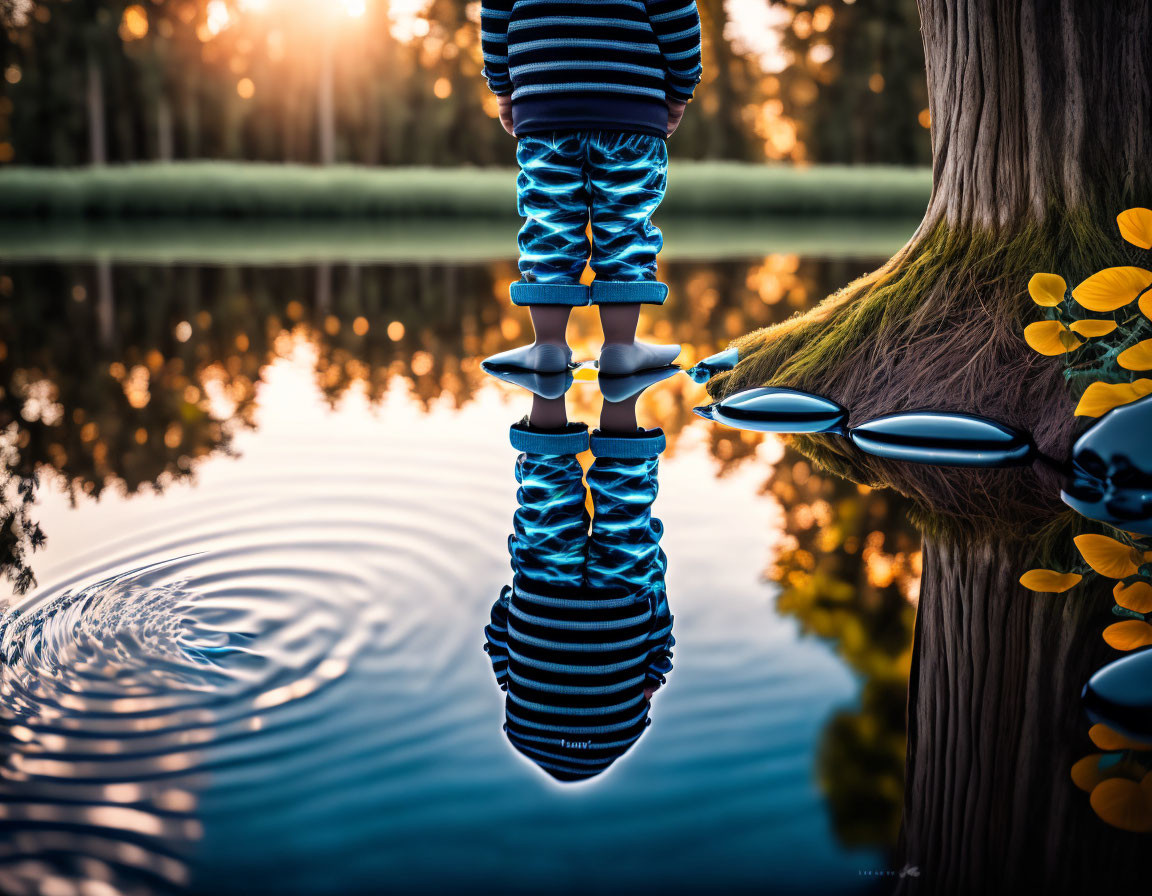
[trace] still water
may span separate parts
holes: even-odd
[[[722,429],[691,415],[706,393],[682,374],[647,391],[639,404],[641,423],[667,433],[653,514],[663,520],[667,599],[674,617],[673,671],[652,700],[647,734],[600,777],[561,785],[513,750],[503,734],[504,704],[482,644],[491,605],[510,578],[508,543],[517,490],[508,428],[528,410],[528,394],[484,377],[479,360],[529,338],[528,319],[504,299],[515,266],[495,262],[232,266],[47,263],[0,264],[0,405],[8,536],[1,546],[10,597],[0,622],[0,889],[2,893],[282,893],[692,890],[842,892],[873,890],[896,837],[902,786],[904,697],[919,565],[918,543],[896,498],[822,477],[773,437]],[[644,316],[641,336],[684,343],[685,367],[747,330],[782,320],[876,263],[779,254],[739,260],[668,263],[671,303]],[[577,383],[568,396],[571,418],[594,423],[600,397],[595,383]],[[569,336],[578,357],[594,357],[597,326],[578,311]]]

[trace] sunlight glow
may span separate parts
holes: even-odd
[[[767,3],[762,0],[725,0],[725,9],[729,18],[725,28],[725,36],[739,52],[752,54],[758,57],[764,72],[780,72],[788,65],[788,57],[782,46],[782,34],[792,21],[792,12],[787,8]]]
[[[256,15],[274,12],[281,15],[292,10],[298,11],[301,20],[316,21],[323,17],[329,19],[343,15],[349,18],[363,18],[368,10],[368,0],[340,0],[334,3],[327,0],[238,0],[237,6],[241,13]]]
[[[395,39],[402,42],[410,42],[417,38],[426,37],[430,30],[429,21],[424,17],[431,4],[431,0],[392,0],[389,4],[388,15],[391,22],[390,32]]]
[[[210,0],[205,11],[205,23],[208,33],[213,36],[217,35],[231,24],[231,16],[227,4],[222,0]]]

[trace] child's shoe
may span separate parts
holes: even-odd
[[[638,340],[631,343],[615,343],[605,344],[601,351],[598,366],[601,375],[610,376],[626,376],[643,371],[668,367],[678,356],[681,350],[680,344],[668,345],[650,344]]]
[[[675,366],[667,366],[660,368],[640,372],[630,375],[606,377],[600,381],[601,392],[605,401],[619,403],[632,398],[651,386],[664,380],[680,372],[680,368]]]
[[[532,343],[491,356],[483,362],[484,368],[490,372],[505,372],[526,371],[538,373],[562,373],[571,367],[572,351],[567,345],[555,343]]]
[[[573,383],[573,374],[569,370],[553,373],[539,373],[534,371],[502,369],[494,369],[485,361],[480,365],[486,373],[500,380],[524,389],[541,398],[554,399],[564,396]]]

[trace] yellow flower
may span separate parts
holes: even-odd
[[[1134,740],[1123,735],[1105,724],[1098,723],[1092,726],[1089,731],[1089,736],[1094,745],[1102,750],[1111,752],[1125,750],[1147,750],[1152,748],[1152,744]]]
[[[1076,762],[1071,769],[1071,776],[1074,783],[1078,788],[1090,793],[1099,783],[1106,779],[1106,774],[1099,766],[1099,761],[1106,755],[1102,753],[1095,753],[1084,757]]]
[[[1028,290],[1031,297],[1036,304],[1047,307],[1053,307],[1059,305],[1064,299],[1067,289],[1066,281],[1060,275],[1044,273],[1036,273],[1029,281]]]
[[[1098,417],[1115,407],[1129,403],[1152,393],[1152,379],[1141,378],[1131,383],[1111,383],[1097,382],[1089,385],[1082,396],[1074,412],[1076,416]]]
[[[1076,287],[1072,293],[1075,300],[1084,307],[1092,311],[1101,312],[1114,311],[1132,302],[1144,290],[1152,284],[1152,272],[1138,267],[1127,266],[1108,268],[1090,276]]]
[[[1121,367],[1130,370],[1142,371],[1152,369],[1152,338],[1137,343],[1119,354],[1117,360]]]
[[[1128,651],[1152,645],[1152,626],[1141,620],[1126,620],[1109,625],[1103,632],[1103,638],[1108,645],[1120,651]]]
[[[1115,601],[1121,607],[1141,614],[1152,612],[1152,584],[1142,581],[1137,581],[1127,585],[1118,581],[1113,592]]]
[[[1106,335],[1116,329],[1117,325],[1114,321],[1110,321],[1087,319],[1074,321],[1070,327],[1071,331],[1085,337],[1092,338]]]
[[[1090,797],[1090,804],[1098,816],[1107,823],[1123,830],[1142,833],[1152,831],[1152,773],[1148,773],[1140,783],[1123,778],[1110,778],[1095,786]]]
[[[1152,249],[1152,210],[1145,208],[1133,208],[1120,213],[1117,218],[1121,234],[1126,241],[1143,249]]]
[[[1074,538],[1074,542],[1084,559],[1095,572],[1108,578],[1123,579],[1137,574],[1139,565],[1152,559],[1152,551],[1143,553],[1108,536],[1096,534],[1082,534]]]
[[[1035,592],[1061,593],[1070,589],[1079,583],[1082,579],[1081,575],[1074,573],[1060,573],[1056,571],[1045,569],[1034,569],[1025,573],[1019,580],[1022,586]]]
[[[1064,325],[1057,321],[1042,321],[1028,325],[1024,331],[1025,340],[1030,347],[1042,355],[1051,356],[1060,355],[1080,347],[1083,343],[1072,334]]]

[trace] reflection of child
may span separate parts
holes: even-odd
[[[501,123],[518,138],[518,206],[526,220],[519,236],[521,280],[511,287],[512,302],[530,307],[536,334],[535,343],[495,357],[492,362],[545,372],[561,371],[572,361],[565,334],[570,308],[590,304],[599,304],[605,337],[599,368],[606,374],[623,374],[671,364],[680,347],[651,345],[634,340],[641,303],[662,304],[668,289],[656,280],[656,258],[663,241],[650,219],[665,194],[667,170],[665,138],[675,132],[700,76],[700,21],[694,0],[600,0],[576,3],[545,0],[482,0],[481,24],[485,74],[499,101]],[[579,281],[588,259],[597,277],[590,288]]]
[[[516,464],[519,504],[509,545],[514,577],[493,606],[485,644],[499,685],[507,692],[505,733],[515,748],[560,781],[577,781],[600,774],[639,738],[648,724],[649,699],[671,669],[672,623],[664,587],[665,555],[658,545],[663,526],[650,515],[657,488],[656,470],[665,439],[661,430],[637,431],[623,435],[589,434],[582,424],[544,431],[525,422],[512,427],[511,444],[522,452]],[[582,469],[576,455],[590,446],[596,459],[586,474],[594,509],[590,531]]]

